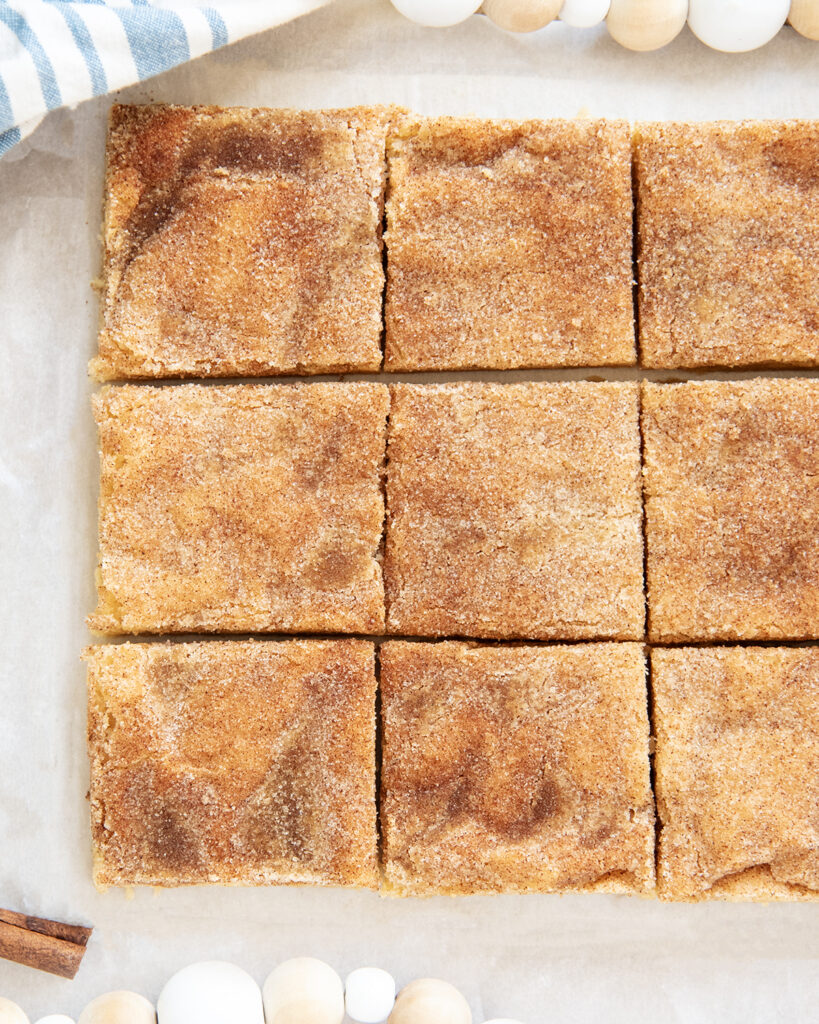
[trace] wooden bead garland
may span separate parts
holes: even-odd
[[[808,39],[819,40],[819,0],[662,0],[483,0],[482,7],[479,0],[392,0],[393,5],[408,18],[420,24],[443,27],[463,21],[478,10],[505,31],[521,33],[536,31],[558,18],[573,27],[591,27],[605,20],[611,37],[626,48],[637,51],[660,49],[677,36],[687,21],[694,34],[709,47],[726,52],[743,52],[759,48],[772,39],[787,20],[797,32]]]
[[[176,972],[163,987],[155,1008],[146,998],[129,991],[107,992],[88,1003],[76,1024],[225,1024],[226,1020],[233,1024],[342,1024],[346,1007],[349,1019],[357,1024],[474,1024],[468,1002],[457,988],[441,979],[423,978],[408,983],[396,997],[395,981],[386,970],[370,967],[359,968],[348,975],[346,987],[332,966],[314,958],[300,957],[281,962],[268,976],[262,989],[242,968],[223,960],[193,963]],[[28,1017],[18,1004],[0,996],[0,1024],[30,1024]],[[40,1019],[36,1024],[74,1024],[73,1019],[58,1013]],[[510,1018],[494,1018],[485,1024],[522,1024]]]

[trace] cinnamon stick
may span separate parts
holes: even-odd
[[[10,924],[20,928],[38,932],[44,935],[61,939],[84,946],[86,945],[94,929],[87,927],[67,924],[60,922],[39,918],[0,908],[0,923]]]
[[[85,953],[91,929],[33,917],[6,910],[0,909],[0,957],[66,978],[74,978]]]

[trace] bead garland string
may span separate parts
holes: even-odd
[[[574,27],[584,28],[606,23],[610,35],[625,48],[637,51],[655,50],[672,41],[687,22],[693,33],[708,47],[725,52],[745,52],[759,48],[771,40],[787,22],[803,37],[819,41],[819,0],[482,0],[404,0],[391,0],[395,8],[409,19],[419,24],[434,27],[447,27],[463,21],[476,13],[482,14],[500,28],[510,32],[524,33],[538,30],[558,19]]]
[[[471,1010],[463,995],[453,985],[438,979],[425,978],[412,981],[398,993],[392,975],[378,968],[366,967],[352,971],[344,983],[332,967],[317,958],[299,957],[279,964],[260,987],[252,977],[236,965],[222,961],[196,962],[176,972],[165,984],[155,1006],[142,996],[128,991],[107,992],[93,1000],[81,1013],[76,1024],[223,1024],[227,1019],[233,1024],[341,1024],[344,1020],[365,1024],[473,1024]],[[0,1024],[29,1024],[29,1018],[18,1005],[0,996]],[[60,1013],[40,1018],[34,1024],[74,1024],[73,1019]],[[485,1024],[522,1024],[510,1018],[494,1018]]]

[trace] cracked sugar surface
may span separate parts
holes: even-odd
[[[377,881],[374,730],[375,696],[374,647],[369,641],[351,640],[242,641],[171,644],[125,644],[87,649],[89,706],[88,734],[92,773],[90,795],[97,885],[267,884],[296,882],[374,886]]]
[[[649,638],[654,641],[815,639],[819,634],[819,491],[819,380],[760,379],[747,381],[693,382],[667,385],[643,384],[642,420],[644,440]]]
[[[381,249],[386,133],[392,114],[389,108],[357,108],[346,111],[305,111],[173,106],[113,107],[108,143],[103,315],[98,354],[91,371],[99,379],[375,371],[381,367],[381,308],[384,277]]]
[[[89,620],[92,628],[103,633],[176,632],[342,632],[368,634],[383,631],[384,607],[380,549],[385,504],[381,485],[388,404],[388,388],[376,383],[318,383],[297,385],[180,386],[159,388],[133,385],[106,388],[94,399],[101,449],[99,606]]]
[[[660,822],[658,884],[661,898],[674,900],[725,899],[819,899],[819,823],[816,812],[819,796],[819,648],[705,648],[655,649],[652,653],[657,810]]]
[[[819,123],[812,121],[750,121],[738,122],[637,124],[634,149],[638,237],[639,317],[641,361],[648,367],[752,366],[757,365],[816,366],[819,359]]]
[[[382,780],[382,822],[387,889],[400,894],[591,891],[649,893],[654,887],[654,814],[649,772],[644,653],[639,644],[589,644],[571,647],[490,647],[451,641],[431,644],[390,641],[381,647],[381,683],[384,724]]]
[[[389,632],[407,635],[549,639],[642,638],[644,622],[639,440],[636,384],[579,382],[575,383],[393,385],[389,431],[387,493],[387,536],[384,566]]]
[[[634,364],[636,357],[632,304],[632,204],[629,128],[623,121],[493,121],[407,117],[397,120],[388,138],[387,265],[385,368],[392,371]]]

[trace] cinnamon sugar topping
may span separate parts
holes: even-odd
[[[274,642],[235,641],[174,644],[130,644],[90,648],[87,652],[89,692],[89,750],[92,766],[91,801],[97,885],[175,885],[214,882],[225,884],[298,883],[374,886],[376,882],[374,720],[375,684],[373,644],[358,640],[306,641]]]

